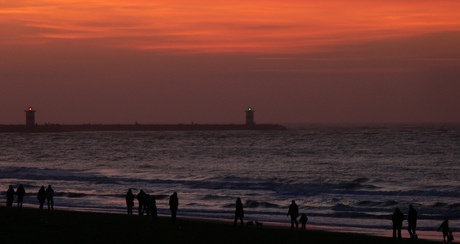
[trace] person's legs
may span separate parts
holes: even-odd
[[[291,227],[293,230],[294,226],[294,220],[291,216]]]
[[[175,223],[176,221],[176,210],[171,210],[172,218],[172,222]]]

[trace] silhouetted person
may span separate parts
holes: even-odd
[[[172,222],[175,223],[176,223],[176,216],[178,208],[179,203],[177,195],[177,192],[175,192],[170,196],[169,200],[169,204],[172,218]]]
[[[23,200],[25,193],[25,189],[23,185],[24,184],[20,184],[18,188],[17,189],[15,194],[16,194],[18,199],[17,200],[17,204],[18,208],[22,208]]]
[[[452,242],[453,238],[452,232],[449,227],[449,221],[446,219],[445,219],[438,229],[437,231],[442,230],[443,236],[443,242]]]
[[[306,214],[302,214],[299,220],[301,223],[301,225],[302,229],[306,229],[306,224],[308,220],[308,218]]]
[[[292,200],[292,202],[289,208],[287,215],[291,217],[291,228],[294,228],[294,222],[296,226],[297,229],[298,227],[298,223],[297,218],[299,215],[298,205],[295,202],[295,200]]]
[[[244,216],[244,212],[243,205],[240,198],[238,197],[236,201],[235,215],[234,220],[234,226],[236,226],[238,218],[240,220],[241,226],[244,226],[243,220]]]
[[[401,238],[401,232],[402,224],[404,220],[405,219],[403,214],[398,207],[397,209],[396,207],[395,211],[392,216],[393,228],[393,238],[396,238],[396,232],[397,230],[397,235],[400,240]]]
[[[152,222],[156,222],[157,220],[158,215],[157,210],[155,197],[154,196],[150,196],[149,201],[149,208],[151,216]]]
[[[133,194],[131,189],[129,189],[125,196],[127,208],[128,215],[132,215],[132,208],[133,210],[135,196]]]
[[[46,194],[44,186],[41,186],[41,187],[38,192],[37,197],[38,200],[40,205],[39,206],[40,209],[43,209],[43,206],[45,202],[46,198]]]
[[[144,206],[145,206],[145,202],[147,194],[141,189],[138,194],[137,197],[139,207],[138,210],[139,215],[143,215],[144,211],[145,211]]]
[[[416,234],[416,228],[417,216],[417,212],[413,207],[412,205],[409,206],[408,219],[408,231],[410,235],[411,238],[414,238]]]
[[[143,207],[144,211],[148,217],[150,214],[150,202],[151,196],[148,194],[147,193],[144,197],[143,203]]]
[[[48,210],[54,210],[54,199],[53,201],[54,195],[54,191],[51,186],[50,184],[46,190],[46,195]]]
[[[6,193],[7,193],[6,196],[7,194],[7,199],[6,206],[11,208],[13,204],[15,192],[14,189],[12,185],[9,185],[9,187]]]

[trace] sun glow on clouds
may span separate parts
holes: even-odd
[[[333,45],[337,45],[423,34],[433,32],[460,30],[459,2],[455,1],[387,1],[377,3],[373,1],[181,1],[66,1],[44,0],[42,1],[3,1],[0,11],[0,25],[8,37],[0,41],[0,45],[52,42],[69,39],[91,40],[91,44],[103,47],[110,47],[171,52],[254,52],[277,53],[299,53],[323,50]]]

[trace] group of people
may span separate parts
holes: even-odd
[[[297,219],[299,216],[299,211],[298,206],[293,199],[288,211],[287,216],[290,216],[291,220],[291,228],[294,228],[294,224],[298,228],[299,222],[300,220],[301,224],[301,228],[305,230],[308,219],[307,214],[302,214],[299,219],[299,221]],[[396,208],[392,216],[393,228],[393,238],[397,237],[401,239],[401,232],[402,224],[405,219],[404,215],[399,208]],[[418,214],[414,207],[410,204],[408,214],[408,231],[411,239],[418,239],[416,232],[417,220]],[[443,234],[443,238],[444,242],[452,242],[454,238],[453,237],[452,232],[449,227],[449,222],[446,218],[439,227],[437,231],[441,230]],[[235,204],[236,208],[235,210],[234,225],[235,227],[239,219],[242,226],[244,225],[243,220],[244,214],[243,205],[240,198],[238,197]]]
[[[125,196],[127,208],[128,215],[133,215],[134,200],[137,199],[138,201],[138,214],[141,215],[145,214],[151,216],[152,221],[156,221],[158,217],[155,197],[150,195],[146,193],[141,189],[136,197],[132,192],[132,189],[129,189]],[[176,223],[176,219],[179,202],[177,192],[174,192],[169,199],[169,205],[171,213],[172,221],[174,223]]]
[[[46,190],[44,186],[42,186],[39,190],[37,196],[37,198],[39,202],[39,208],[43,210],[43,208],[45,201],[47,202],[48,210],[54,210],[54,191],[50,184]],[[9,187],[7,191],[7,199],[6,206],[8,207],[12,207],[14,201],[14,197],[16,194],[17,198],[17,206],[18,208],[22,208],[24,196],[25,196],[26,192],[24,187],[21,183],[15,191],[12,185],[9,185]]]
[[[138,199],[138,212],[140,216],[144,214],[152,216],[152,221],[156,221],[158,215],[157,212],[156,201],[154,196],[147,194],[141,189],[136,196],[132,193],[132,189],[129,189],[126,195],[127,215],[133,215],[134,200]],[[305,229],[308,218],[305,214],[300,215],[298,207],[294,199],[292,201],[287,214],[291,219],[291,228],[298,227],[300,220],[302,229]],[[7,199],[6,206],[12,208],[15,194],[17,197],[17,207],[22,209],[23,200],[26,193],[24,186],[21,183],[15,191],[12,185],[10,185],[6,193]],[[37,196],[39,203],[39,208],[43,209],[45,201],[47,202],[48,210],[54,210],[54,200],[53,200],[55,193],[50,184],[46,190],[43,185],[39,190]],[[396,208],[392,215],[393,231],[393,238],[402,238],[401,233],[402,226],[405,219],[404,215],[399,208]],[[411,204],[408,213],[408,231],[411,239],[417,239],[416,229],[417,223],[417,212]],[[174,192],[169,198],[169,208],[171,212],[171,218],[173,223],[176,223],[176,219],[179,202],[177,192]],[[235,208],[234,225],[235,227],[239,219],[242,227],[244,224],[243,220],[244,214],[243,204],[239,196],[236,200]],[[438,229],[438,231],[442,230],[444,242],[450,242],[454,239],[451,231],[449,227],[449,222],[446,218]],[[300,216],[298,221],[297,219]]]
[[[296,220],[299,215],[298,205],[296,204],[295,200],[292,200],[291,204],[288,211],[287,216],[290,216],[291,220],[291,228],[294,228],[294,223],[297,229],[299,224],[300,223]],[[301,223],[301,228],[304,229],[306,228],[306,224],[308,220],[308,217],[305,215],[307,214],[302,214],[299,220]]]
[[[287,216],[290,216],[291,220],[291,228],[294,228],[294,225],[298,228],[299,223],[297,219],[299,216],[299,211],[298,206],[295,201],[296,200],[292,200],[292,202],[290,206],[288,211]],[[235,208],[234,227],[235,225],[236,227],[238,220],[240,220],[241,226],[244,226],[243,220],[244,216],[244,211],[242,202],[240,198],[238,197],[236,201]],[[306,214],[302,214],[299,220],[301,223],[301,227],[302,229],[306,229],[306,224],[308,220],[308,218]]]
[[[7,191],[7,199],[6,206],[11,208],[13,204],[15,194],[17,197],[17,206],[18,208],[22,208],[23,200],[25,194],[25,190],[23,184],[20,184],[16,191],[14,189],[12,185],[9,185],[9,187]]]
[[[127,215],[133,215],[134,200],[137,199],[138,201],[138,214],[141,215],[145,213],[152,216],[152,221],[156,221],[157,217],[157,209],[156,204],[155,197],[145,193],[142,189],[139,192],[136,197],[133,193],[132,189],[128,189],[128,191],[125,196],[127,209]],[[235,208],[234,225],[235,227],[239,219],[241,226],[244,226],[244,211],[243,204],[239,196],[236,200]],[[171,214],[172,223],[176,223],[176,219],[179,202],[177,192],[174,192],[169,198],[169,207]],[[297,219],[299,215],[298,205],[293,200],[289,208],[287,215],[291,217],[291,228],[294,228],[294,222],[298,229],[298,223]],[[302,224],[302,228],[305,229],[308,218],[306,214],[302,214],[299,220]]]
[[[393,238],[397,238],[402,239],[401,233],[402,225],[405,218],[404,214],[397,207],[392,215],[393,231]],[[417,239],[416,229],[417,221],[417,212],[411,204],[408,212],[408,229],[409,235],[411,239]],[[443,242],[450,242],[454,239],[448,223],[449,221],[445,219],[437,231],[442,231],[443,235]]]

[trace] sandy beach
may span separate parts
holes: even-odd
[[[15,208],[9,209],[1,206],[0,210],[1,222],[0,231],[3,243],[30,243],[34,242],[65,243],[194,243],[335,243],[415,243],[408,239],[396,240],[386,237],[373,236],[362,234],[337,232],[314,229],[303,230],[299,229],[292,230],[288,227],[264,225],[260,227],[252,226],[234,227],[232,221],[216,221],[199,219],[179,218],[177,224],[172,224],[169,217],[161,216],[153,223],[150,218],[146,216],[70,211],[63,211],[59,210],[51,211],[26,208],[21,209]],[[440,243],[435,241],[418,240],[417,243]]]

